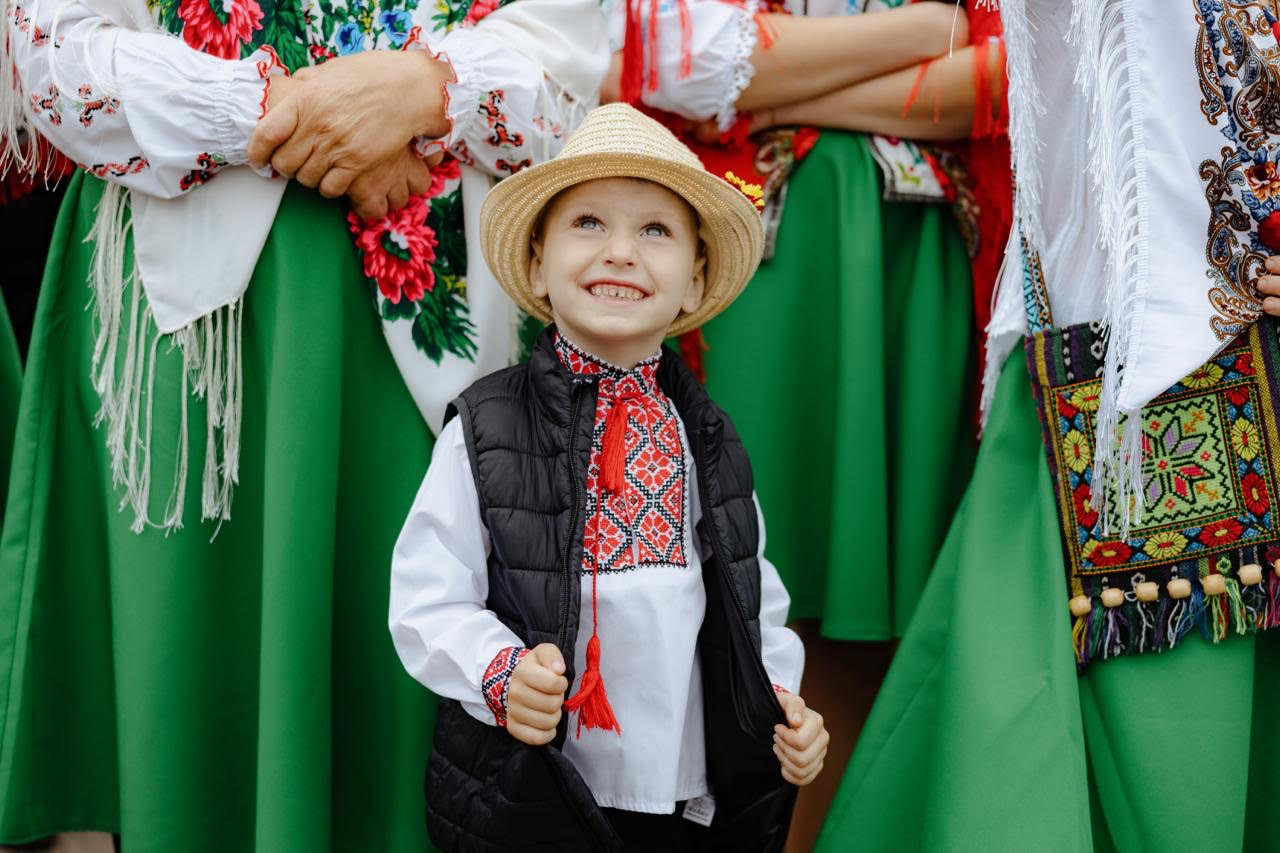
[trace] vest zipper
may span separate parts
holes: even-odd
[[[575,470],[576,442],[578,431],[581,406],[587,383],[575,383],[572,387],[571,394],[570,433],[568,443],[568,467],[572,498],[570,522],[565,542],[563,561],[564,582],[562,586],[560,624],[557,644],[563,651],[567,636],[567,623],[569,614],[570,594],[570,585],[576,577],[569,562],[581,509],[581,497],[579,480]],[[569,649],[567,653],[571,662],[574,649]]]

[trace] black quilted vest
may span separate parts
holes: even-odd
[[[460,417],[483,517],[491,538],[488,606],[529,648],[545,642],[557,644],[570,668],[566,675],[574,684],[573,659],[579,625],[586,476],[598,390],[595,380],[576,381],[555,354],[551,329],[539,339],[530,363],[494,373],[474,384],[452,403],[445,420]],[[734,427],[673,352],[664,349],[657,379],[684,421],[696,467],[703,516],[697,530],[709,556],[702,568],[708,603],[698,643],[703,683],[708,774],[716,803],[712,850],[774,851],[783,849],[796,789],[782,780],[772,748],[772,726],[785,721],[760,658],[758,536],[750,462]],[[431,841],[443,851],[597,851],[618,849],[619,842],[580,775],[560,751],[569,727],[567,714],[552,745],[535,748],[518,742],[504,730],[476,721],[455,701],[441,699],[426,780],[427,823]]]

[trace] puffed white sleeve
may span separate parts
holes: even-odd
[[[483,21],[473,27],[457,27],[436,42],[426,45],[450,65],[456,80],[445,84],[450,132],[444,139],[420,142],[419,151],[425,154],[434,146],[449,150],[460,162],[501,178],[549,159],[560,151],[573,121],[568,114],[573,100],[566,100],[564,91],[549,78],[539,62],[484,31]]]
[[[804,665],[804,646],[798,635],[786,626],[790,597],[774,565],[765,558],[765,523],[758,499],[754,497],[760,534],[758,557],[761,576],[761,604],[760,608],[761,652],[766,671],[774,685],[794,693],[799,691]]]
[[[171,198],[201,186],[224,167],[246,164],[249,137],[264,110],[269,77],[284,71],[272,51],[262,50],[245,59],[223,59],[197,50],[178,37],[156,32],[137,32],[113,25],[83,4],[46,1],[31,6],[11,5],[10,31],[16,68],[34,129],[49,139],[57,149],[95,175],[159,198]]]
[[[408,673],[437,695],[458,700],[473,717],[492,725],[505,725],[506,688],[511,674],[525,651],[523,642],[485,606],[488,594],[487,559],[490,541],[481,517],[477,493],[460,423],[456,418],[440,432],[429,467],[394,549],[392,560],[389,624],[395,649]]]
[[[726,132],[734,123],[737,116],[735,104],[755,73],[751,58],[759,37],[755,15],[758,5],[754,0],[739,4],[713,0],[687,0],[688,22],[682,21],[678,3],[659,3],[657,29],[657,88],[651,90],[648,84],[652,69],[651,51],[646,50],[641,99],[647,106],[699,121],[715,119],[721,130]],[[610,46],[615,51],[623,49],[627,14],[625,0],[605,0],[609,6]],[[635,3],[633,8],[640,17],[639,32],[650,34],[650,3]],[[684,32],[687,25],[690,39],[686,65]]]

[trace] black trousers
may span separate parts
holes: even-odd
[[[610,808],[602,809],[612,826],[623,841],[626,853],[653,853],[658,850],[664,853],[692,853],[702,850],[710,830],[682,817],[684,803],[678,803],[674,814],[649,814]]]

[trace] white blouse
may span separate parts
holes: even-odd
[[[707,603],[701,575],[702,546],[692,534],[700,517],[694,467],[682,423],[680,429],[690,479],[684,503],[686,566],[645,565],[630,571],[598,573],[598,594],[601,673],[622,733],[584,728],[579,737],[572,718],[563,751],[581,773],[600,806],[652,813],[672,813],[677,802],[709,794],[706,772],[701,679],[695,645]],[[434,693],[460,701],[471,716],[492,725],[498,724],[484,699],[480,681],[497,653],[524,643],[487,609],[489,537],[481,517],[476,489],[460,423],[455,419],[440,433],[430,465],[393,553],[389,622],[395,647],[407,671]],[[762,660],[772,683],[790,691],[798,691],[805,653],[797,635],[785,626],[789,597],[774,566],[764,558],[764,523],[760,517],[760,539]],[[585,671],[585,647],[591,636],[591,573],[582,573],[582,614],[575,655],[575,672]]]

